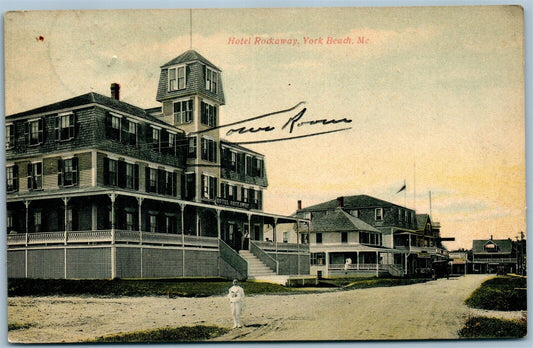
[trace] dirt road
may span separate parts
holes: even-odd
[[[246,297],[243,318],[244,327],[232,331],[216,340],[241,340],[245,341],[268,340],[276,341],[299,340],[340,340],[447,339],[457,338],[457,331],[463,324],[466,316],[475,312],[462,303],[488,276],[484,275],[469,275],[460,278],[442,279],[421,284],[405,286],[294,295],[261,295]],[[108,334],[169,326],[202,325],[232,326],[229,307],[225,296],[204,298],[177,298],[171,299],[159,297],[122,298],[65,297],[17,297],[8,299],[8,322],[33,323],[32,328],[9,331],[9,342],[41,343],[77,342]]]

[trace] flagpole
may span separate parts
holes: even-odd
[[[416,163],[414,163],[414,173],[413,192],[413,208],[416,212]]]

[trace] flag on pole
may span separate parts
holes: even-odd
[[[406,190],[406,184],[404,180],[404,183],[402,187],[398,190],[396,194],[397,194],[405,190]]]

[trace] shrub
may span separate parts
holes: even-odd
[[[527,295],[525,290],[519,290],[527,287],[527,279],[522,277],[499,276],[490,279],[486,281],[467,298],[465,302],[469,307],[491,310],[513,311],[520,310],[527,310]]]
[[[224,328],[213,326],[190,326],[171,328],[170,327],[127,333],[122,333],[114,335],[103,336],[89,341],[91,343],[161,343],[184,342],[202,341],[214,338],[222,335],[228,332],[230,330]]]
[[[483,317],[470,317],[458,333],[460,338],[521,338],[526,336],[527,332],[527,318],[525,317],[518,320],[511,320]]]

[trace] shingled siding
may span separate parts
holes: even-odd
[[[112,246],[98,246],[54,247],[35,247],[27,249],[27,266],[26,262],[26,251],[20,249],[7,251],[7,277],[12,278],[25,278],[27,269],[27,278],[58,279],[110,279],[112,275]],[[219,254],[217,249],[208,250],[173,248],[165,247],[117,246],[115,252],[115,278],[151,278],[194,277],[214,277],[219,275]],[[183,270],[183,252],[185,252],[185,274]]]
[[[305,253],[305,255],[294,253],[283,253],[280,252],[276,253],[268,253],[270,256],[278,261],[278,275],[295,275],[300,274],[305,275],[310,273],[310,255]],[[300,259],[300,263],[298,265],[298,258]]]
[[[85,148],[95,143],[96,136],[95,129],[102,128],[97,126],[95,115],[95,107],[89,107],[85,109],[74,110],[76,122],[75,131],[75,136],[72,140],[56,141],[55,136],[56,113],[35,117],[35,119],[39,118],[43,120],[43,142],[38,145],[31,145],[27,144],[25,135],[27,119],[32,119],[31,117],[23,120],[18,120],[13,122],[15,126],[15,143],[14,147],[6,152],[6,160],[22,157],[21,154],[25,157],[32,157],[46,154],[73,151]]]
[[[200,94],[222,105],[225,104],[221,75],[219,75],[217,92],[216,94],[206,90],[205,85],[205,80],[204,69],[205,65],[199,62],[196,62],[186,65],[186,88],[174,91],[168,91],[168,70],[169,66],[161,69],[161,71],[156,100],[159,101],[170,98],[176,98],[188,96],[195,94]],[[175,66],[183,65],[184,64],[179,64]]]

